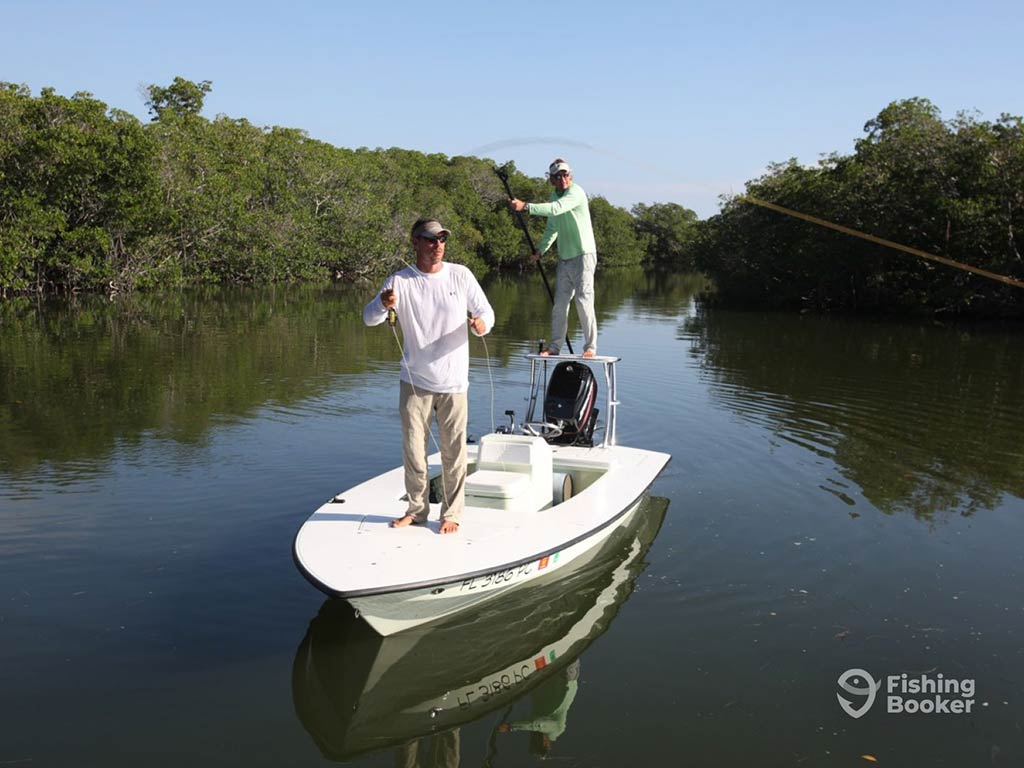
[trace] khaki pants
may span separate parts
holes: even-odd
[[[547,345],[548,350],[554,354],[558,354],[567,334],[569,305],[575,295],[578,316],[584,335],[584,350],[597,350],[597,326],[594,305],[594,276],[597,254],[589,253],[573,259],[559,260],[557,268],[555,297],[551,317],[551,338]]]
[[[458,523],[463,512],[467,458],[466,445],[467,418],[467,393],[433,393],[415,389],[403,380],[400,387],[400,411],[403,434],[403,456],[405,485],[408,496],[408,513],[417,522],[426,522],[429,512],[428,442],[432,412],[436,415],[439,431],[439,447],[442,459],[442,490],[441,519]]]

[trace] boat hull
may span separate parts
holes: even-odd
[[[637,500],[622,516],[585,538],[561,550],[522,564],[501,567],[484,574],[454,580],[437,586],[351,598],[347,600],[364,620],[383,637],[447,617],[488,601],[506,597],[510,592],[557,577],[558,571],[597,547],[611,535],[619,526],[628,524],[643,500]]]
[[[556,575],[559,570],[602,542],[634,513],[647,490],[670,459],[667,454],[625,447],[554,447],[553,471],[572,475],[579,492],[564,502],[538,510],[494,509],[468,497],[457,534],[439,535],[439,505],[432,504],[429,524],[393,529],[389,523],[405,514],[403,470],[399,467],[334,497],[314,513],[299,530],[293,548],[295,562],[307,579],[325,593],[346,600],[380,635],[389,635],[443,618]],[[471,471],[477,459],[477,446],[470,445],[467,452]],[[439,470],[439,454],[429,458],[432,475]]]

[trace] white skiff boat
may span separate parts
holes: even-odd
[[[445,617],[515,589],[563,567],[607,538],[636,507],[671,457],[667,454],[615,444],[617,406],[616,357],[531,356],[531,392],[526,421],[517,435],[514,421],[504,431],[483,436],[479,444],[469,444],[465,508],[457,534],[438,535],[439,504],[431,504],[431,523],[392,530],[390,523],[407,512],[401,466],[331,498],[302,525],[294,541],[294,558],[301,572],[320,590],[347,601],[370,626],[385,636]],[[604,435],[601,444],[593,444],[592,436],[597,422],[596,382],[589,365],[602,366],[606,387]],[[540,388],[547,383],[541,421],[533,420]],[[431,478],[440,476],[440,455],[429,457]]]

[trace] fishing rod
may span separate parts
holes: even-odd
[[[738,199],[763,208],[799,219],[852,236],[928,260],[1019,288],[1024,288],[1024,282],[1013,278],[959,262],[949,258],[930,253],[826,220],[781,206],[749,195],[736,195]]]
[[[520,211],[513,211],[516,220],[525,236],[531,254],[537,253],[537,251],[525,221]],[[499,167],[495,166],[495,172],[502,182],[508,196],[510,201],[515,197],[510,188],[507,169],[503,166]],[[536,263],[546,289],[553,307],[555,303],[553,293],[546,276],[540,258]],[[571,343],[567,332],[565,340],[570,355],[574,354]]]

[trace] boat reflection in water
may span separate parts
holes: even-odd
[[[345,761],[359,754],[399,745],[415,750],[417,738],[436,734],[434,747],[447,752],[454,763],[458,756],[458,727],[513,703],[533,690],[535,708],[545,682],[570,681],[575,692],[576,660],[610,625],[644,567],[644,555],[657,534],[668,506],[668,499],[648,496],[628,520],[600,547],[529,591],[512,592],[477,612],[460,613],[448,621],[385,637],[379,636],[342,600],[328,599],[312,621],[297,651],[293,667],[293,699],[297,715],[326,758]]]

